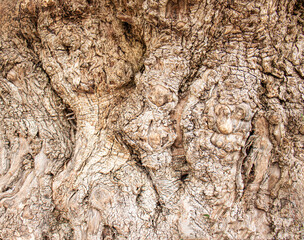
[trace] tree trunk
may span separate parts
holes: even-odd
[[[68,0],[0,0],[0,11],[0,239],[270,239],[304,239],[304,233],[304,81],[304,1],[286,0],[255,1],[235,0]]]

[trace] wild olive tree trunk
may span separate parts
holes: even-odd
[[[304,3],[300,0],[200,0],[0,0],[0,239],[197,239],[304,239],[304,61]]]

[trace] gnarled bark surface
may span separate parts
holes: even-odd
[[[286,0],[277,1],[155,0],[0,0],[0,165],[0,239],[302,239],[304,235],[304,150],[304,61],[304,7],[302,1]]]

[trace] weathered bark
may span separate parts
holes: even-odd
[[[304,8],[302,0],[283,1],[149,0],[120,1],[116,0],[22,0],[18,1],[0,0],[0,132],[0,239],[302,239],[304,235],[304,149],[304,61]]]

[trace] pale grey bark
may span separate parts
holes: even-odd
[[[302,239],[304,235],[303,223],[304,205],[304,150],[304,82],[304,49],[303,32],[304,10],[302,1],[284,1],[146,0],[123,1],[113,0],[27,0],[13,1],[1,0],[0,5],[0,112],[0,239]]]

